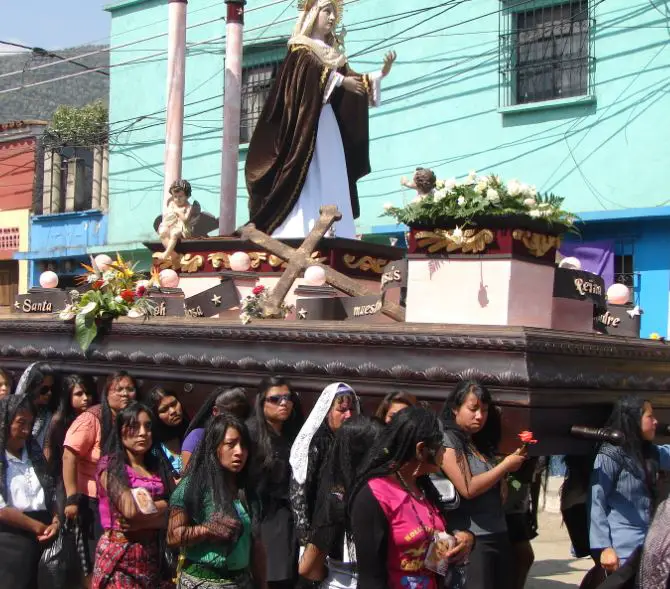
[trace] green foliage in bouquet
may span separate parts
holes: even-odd
[[[477,176],[472,172],[463,180],[437,180],[433,189],[426,194],[419,194],[409,203],[402,207],[397,207],[389,203],[385,204],[383,216],[393,217],[399,223],[403,223],[409,226],[439,227],[446,219],[458,221],[461,226],[465,226],[475,218],[485,216],[505,216],[520,215],[535,219],[542,219],[551,224],[559,224],[570,228],[578,218],[562,208],[564,198],[551,194],[539,194],[535,187],[512,179],[506,184],[497,175]]]
[[[72,302],[58,314],[62,320],[69,321],[74,319],[75,329],[75,338],[82,350],[86,351],[95,338],[102,322],[123,316],[138,317],[149,317],[154,314],[155,305],[146,295],[151,282],[141,274],[135,271],[136,263],[127,263],[118,253],[116,260],[103,269],[97,267],[95,261],[91,257],[91,265],[81,264],[89,272],[80,278],[81,284],[88,284],[90,288],[82,294],[77,289],[70,292]]]

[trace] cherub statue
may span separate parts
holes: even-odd
[[[431,192],[435,189],[437,180],[435,173],[430,169],[418,167],[415,172],[412,181],[408,181],[406,177],[402,177],[400,182],[402,186],[415,190],[417,193],[417,198],[422,199],[431,194]]]
[[[161,260],[171,257],[179,239],[191,237],[200,215],[200,207],[198,203],[188,203],[191,196],[191,186],[188,181],[180,179],[172,183],[169,190],[171,196],[167,202],[167,206],[158,229],[159,235],[165,249],[163,253],[153,256]]]

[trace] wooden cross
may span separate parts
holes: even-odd
[[[320,209],[320,217],[300,247],[296,249],[292,248],[269,236],[257,229],[254,224],[248,224],[241,229],[241,237],[258,245],[287,262],[286,269],[267,298],[264,310],[267,316],[280,316],[280,307],[294,282],[308,266],[317,265],[324,269],[327,283],[350,296],[380,295],[378,293],[364,287],[351,278],[326,265],[316,262],[311,256],[320,241],[325,235],[335,221],[341,219],[341,214],[335,205],[326,205]],[[381,312],[397,321],[404,321],[405,311],[403,307],[391,302],[384,302]]]

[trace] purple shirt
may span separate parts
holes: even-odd
[[[203,428],[197,428],[192,430],[185,439],[182,445],[182,452],[188,452],[192,454],[195,452],[199,444],[204,437],[205,429]]]

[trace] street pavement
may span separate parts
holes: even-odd
[[[535,561],[530,573],[525,589],[560,589],[577,588],[585,574],[592,566],[591,558],[581,559],[573,558],[570,551],[570,543],[566,529],[562,524],[560,514],[543,511],[539,515],[539,535],[532,543],[535,554]]]

